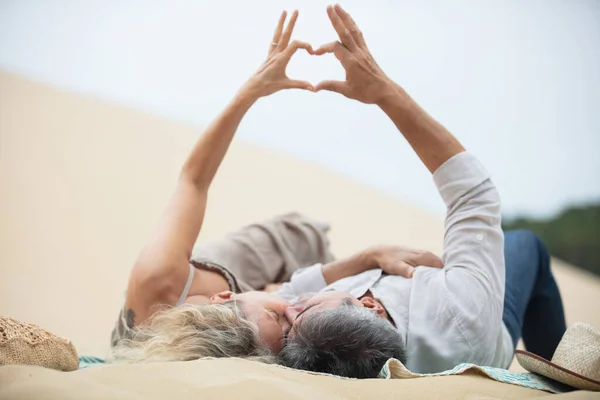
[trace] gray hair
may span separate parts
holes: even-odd
[[[366,308],[356,306],[346,300],[341,307],[308,315],[302,318],[294,328],[295,334],[286,345],[279,355],[279,363],[288,367],[304,370],[326,373],[355,378],[376,378],[386,361],[390,358],[395,358],[405,363],[406,359],[404,342],[400,334],[387,320],[380,318],[372,311]]]
[[[134,362],[185,361],[208,357],[240,357],[268,363],[273,363],[274,359],[261,343],[257,326],[246,318],[234,300],[220,304],[191,305],[187,304],[156,312],[148,321],[134,328],[132,338],[120,340],[111,350],[108,357],[110,361],[130,363]]]

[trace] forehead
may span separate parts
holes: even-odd
[[[337,308],[342,305],[342,304],[347,297],[344,293],[334,292],[329,292],[317,295],[310,299],[303,305],[303,309],[296,317],[295,323],[304,316],[312,314],[316,312]]]
[[[313,302],[315,303],[305,305],[303,309],[296,317],[292,323],[292,325],[288,335],[291,339],[296,335],[295,329],[301,322],[304,318],[313,314],[318,313],[330,309],[334,309],[338,307],[342,303],[343,299],[330,298],[329,300],[319,301]]]
[[[273,318],[268,310],[264,308],[253,307],[249,304],[245,308],[246,317],[252,322],[258,326],[261,336],[268,336],[275,332],[281,333],[281,328],[279,324]]]
[[[263,315],[258,318],[257,324],[259,329],[259,334],[262,342],[268,346],[271,350],[278,353],[283,346],[283,342],[284,338],[281,326],[276,322],[268,317]]]

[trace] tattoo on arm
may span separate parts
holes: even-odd
[[[127,309],[126,314],[126,321],[127,325],[129,328],[133,328],[135,324],[135,312],[131,309]]]

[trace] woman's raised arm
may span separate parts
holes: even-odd
[[[308,44],[296,41],[289,43],[298,14],[296,10],[285,28],[286,12],[282,13],[270,46],[267,59],[259,69],[238,92],[224,110],[209,126],[197,142],[183,167],[174,193],[151,239],[139,255],[130,276],[126,301],[128,325],[132,326],[143,321],[149,317],[153,306],[161,304],[175,304],[186,282],[189,272],[189,260],[203,222],[209,187],[225,155],[240,122],[252,105],[261,97],[267,96],[281,90],[294,88],[315,91],[310,83],[287,78],[285,71],[288,63],[294,53],[301,47],[312,54],[312,48]]]

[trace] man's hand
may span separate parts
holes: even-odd
[[[378,104],[389,95],[393,94],[395,85],[384,73],[374,60],[366,44],[362,33],[350,15],[338,5],[327,7],[327,12],[332,24],[340,39],[322,46],[314,52],[315,56],[331,53],[340,61],[346,72],[346,81],[340,81],[327,80],[316,85],[316,91],[323,90],[333,91],[342,94],[347,97],[369,104]]]
[[[416,250],[400,246],[382,246],[372,247],[371,252],[376,263],[386,274],[403,276],[411,279],[415,271],[415,267],[420,266],[425,266],[439,268],[443,268],[443,262],[438,256],[428,251]]]

